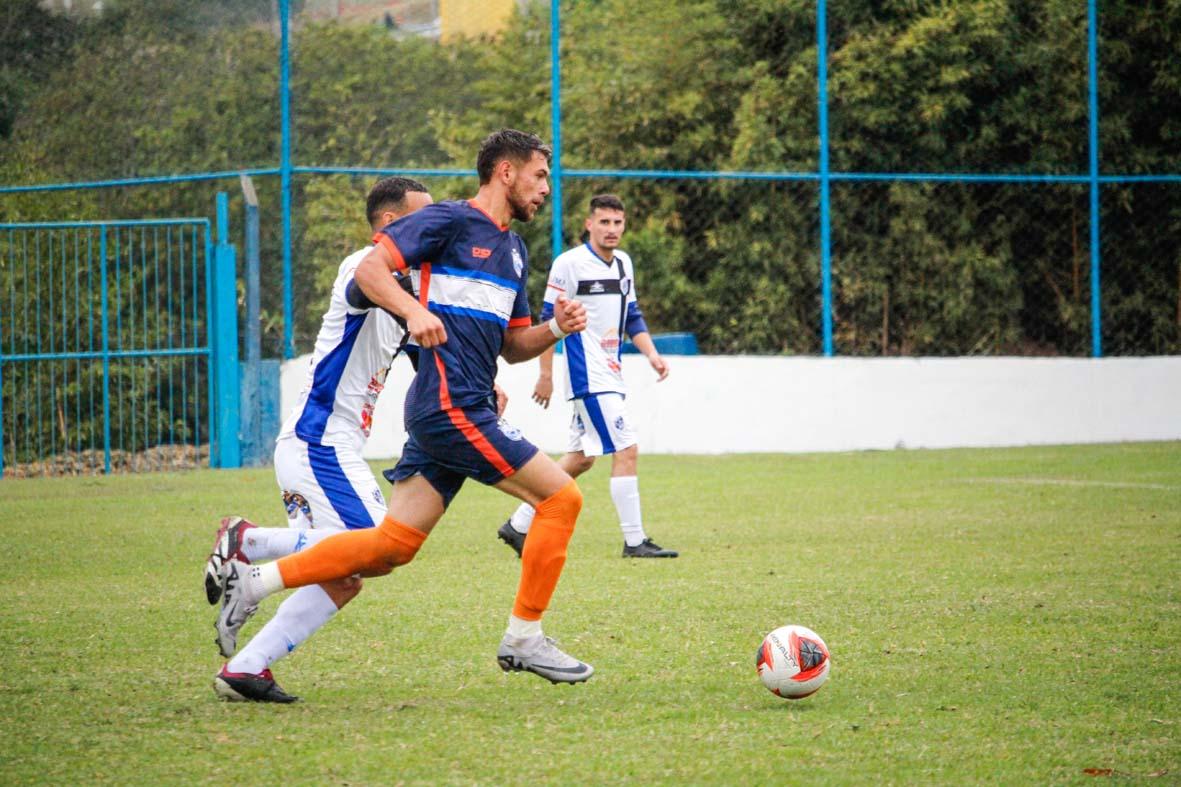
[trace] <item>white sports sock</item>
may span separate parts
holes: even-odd
[[[519,533],[524,534],[529,533],[535,513],[535,508],[523,502],[512,515],[510,519],[510,524],[513,529]]]
[[[638,488],[638,478],[634,476],[619,476],[610,478],[610,492],[620,520],[620,525],[627,546],[637,546],[645,540],[646,536],[642,525],[640,499]]]
[[[249,599],[248,603],[256,604],[268,596],[285,589],[282,576],[277,561],[263,564],[251,566],[247,578],[247,585],[244,589],[244,598]]]
[[[520,618],[514,615],[510,615],[507,631],[508,636],[518,641],[536,637],[542,634],[541,624],[540,620],[531,621]]]
[[[337,608],[329,595],[318,584],[300,588],[280,604],[274,616],[243,649],[239,651],[227,665],[228,671],[257,674],[284,657],[305,641],[336,614]]]
[[[319,530],[292,528],[255,527],[247,530],[242,541],[242,551],[251,562],[277,559],[299,551],[341,531],[329,529]]]

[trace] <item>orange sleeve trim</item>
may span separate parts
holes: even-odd
[[[377,232],[373,238],[374,243],[380,245],[386,249],[394,259],[396,269],[404,273],[409,269],[402,254],[395,243],[389,236],[382,232]]]
[[[526,316],[527,317],[520,317],[509,320],[508,325],[509,328],[529,327],[533,324],[531,318]]]

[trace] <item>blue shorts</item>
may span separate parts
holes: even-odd
[[[420,474],[441,494],[445,508],[458,492],[467,477],[487,485],[493,485],[512,475],[539,452],[517,429],[498,417],[492,407],[479,405],[467,408],[452,408],[432,414],[407,426],[409,436],[397,466],[382,473],[392,484]]]

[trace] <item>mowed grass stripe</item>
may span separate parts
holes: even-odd
[[[587,685],[569,687],[500,672],[493,657],[516,587],[519,563],[494,534],[514,504],[500,493],[469,483],[413,564],[375,581],[320,634],[275,668],[280,682],[304,701],[286,707],[219,704],[208,685],[219,664],[200,569],[218,517],[232,512],[277,525],[283,516],[272,476],[265,470],[0,482],[0,526],[11,556],[0,573],[0,726],[2,783],[601,783],[997,783],[1086,781],[1088,768],[1138,780],[1181,774],[1181,490],[1181,444],[1154,444],[838,454],[641,457],[645,526],[656,540],[683,552],[677,561],[624,561],[604,462],[581,481],[587,501],[545,629],[599,671]],[[828,685],[808,700],[790,704],[765,692],[754,673],[754,651],[766,631],[790,621],[810,626],[826,638],[835,664]],[[270,599],[244,633],[253,634],[278,603]]]

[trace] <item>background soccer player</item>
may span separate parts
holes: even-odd
[[[585,329],[585,309],[576,300],[558,298],[549,322],[533,327],[525,287],[527,272],[525,242],[508,228],[511,220],[530,221],[548,196],[550,151],[535,135],[504,129],[485,138],[476,161],[481,185],[474,200],[436,203],[391,224],[376,235],[377,246],[359,263],[354,280],[371,303],[405,317],[411,335],[420,348],[419,370],[408,393],[405,408],[408,439],[394,472],[388,512],[379,527],[333,535],[311,548],[271,563],[251,567],[232,559],[222,567],[223,604],[218,626],[229,634],[239,628],[247,610],[271,593],[354,575],[379,576],[411,561],[467,477],[514,495],[537,509],[531,536],[522,556],[521,578],[508,627],[496,654],[501,669],[531,671],[554,682],[581,682],[593,675],[593,668],[561,651],[542,633],[540,621],[558,581],[582,501],[581,491],[567,473],[499,417],[488,399],[500,355],[513,364],[534,358],[563,336]],[[411,271],[420,300],[416,301],[394,282],[390,272]]]
[[[348,529],[370,528],[381,522],[385,512],[385,499],[361,452],[370,432],[373,409],[390,367],[406,336],[405,328],[384,310],[356,306],[355,270],[373,246],[352,253],[340,265],[307,371],[307,381],[294,409],[279,432],[274,457],[276,477],[292,525],[288,528],[260,528],[237,516],[224,520],[206,567],[206,592],[211,604],[221,596],[221,565],[232,556],[247,562],[272,559],[296,552],[325,536]],[[298,589],[279,606],[274,616],[236,656],[236,632],[219,628],[218,644],[223,656],[232,657],[213,681],[216,693],[225,699],[288,702],[295,700],[277,685],[268,667],[288,654],[325,624],[362,589],[360,578],[348,577]],[[378,181],[367,195],[367,217],[373,232],[433,201],[423,184],[401,176]]]
[[[627,391],[622,374],[620,355],[624,332],[647,358],[661,382],[669,375],[668,365],[655,348],[638,305],[631,258],[618,247],[626,226],[624,205],[617,196],[608,194],[592,197],[586,222],[587,241],[555,258],[548,278],[542,318],[547,318],[559,297],[578,297],[587,309],[588,327],[583,333],[566,338],[563,356],[567,371],[568,396],[574,407],[567,453],[559,461],[560,466],[574,478],[590,469],[599,455],[612,454],[610,490],[624,537],[623,557],[670,558],[679,556],[677,551],[664,549],[647,537],[642,522],[637,473],[638,443],[624,404]],[[535,512],[526,502],[498,530],[499,537],[521,555]],[[547,408],[553,391],[552,370],[554,352],[549,350],[540,357],[541,372],[532,398]]]

